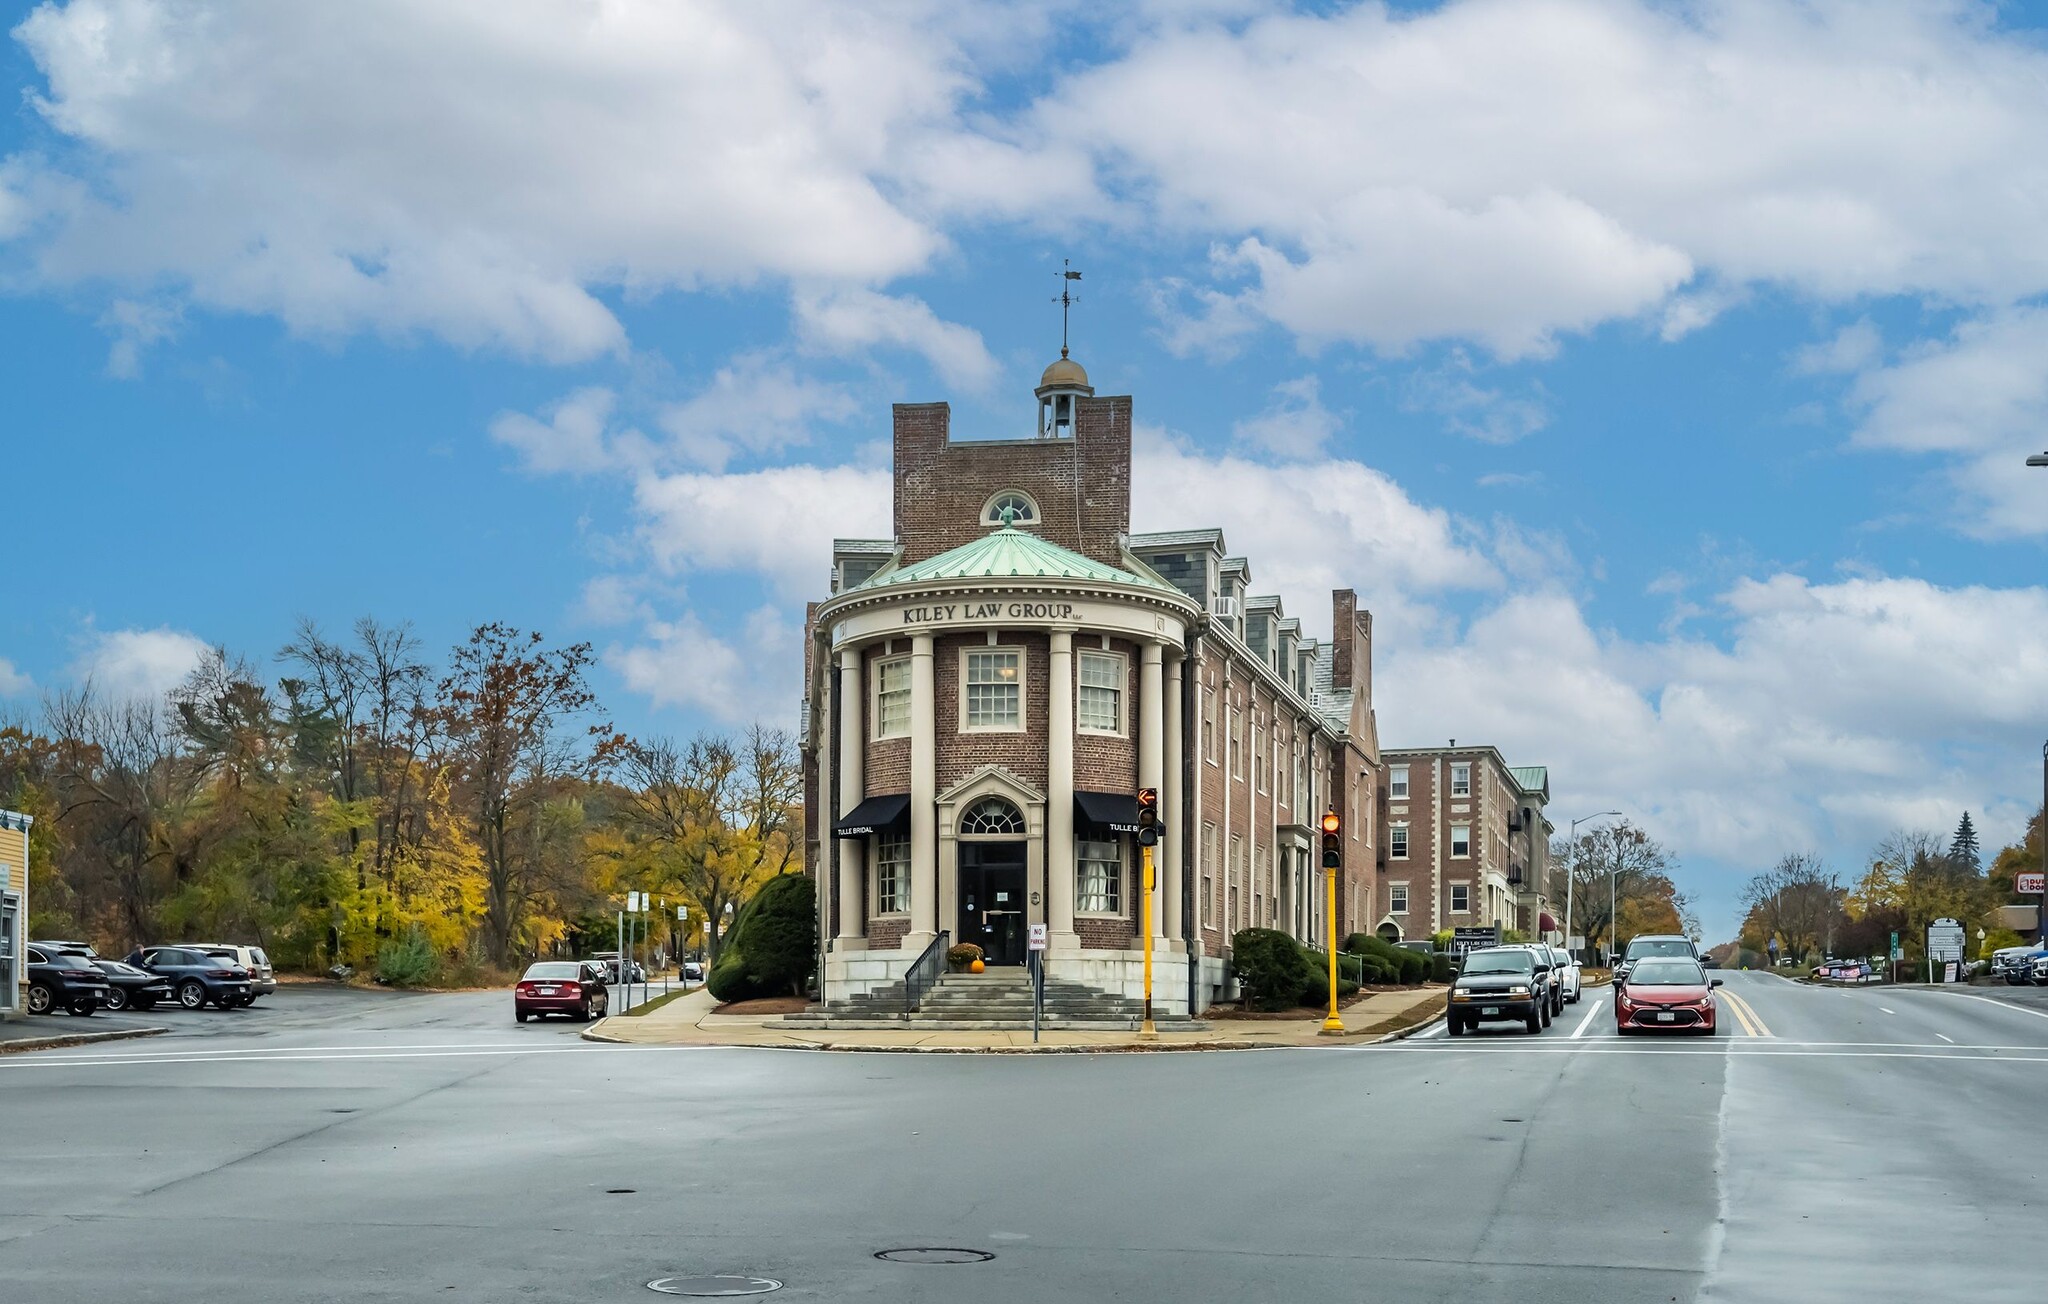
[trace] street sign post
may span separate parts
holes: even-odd
[[[1033,992],[1033,1043],[1037,1043],[1042,1022],[1044,981],[1043,976],[1044,953],[1047,949],[1048,925],[1044,923],[1032,923],[1028,925],[1027,948]]]
[[[1928,962],[1929,980],[1934,981],[1934,965],[1960,964],[1963,958],[1964,940],[1964,928],[1960,922],[1950,917],[1934,920],[1927,928],[1926,943]],[[1952,981],[1954,970],[1944,968],[1944,981]]]
[[[1480,927],[1461,927],[1454,929],[1451,950],[1455,957],[1462,958],[1465,953],[1471,950],[1500,945],[1500,929],[1497,924]]]

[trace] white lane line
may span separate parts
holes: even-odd
[[[1931,1051],[1868,1050],[1852,1051],[1783,1049],[1737,1049],[1738,1043],[1729,1040],[1719,1047],[1680,1048],[1631,1047],[1590,1051],[1586,1048],[1494,1046],[1461,1047],[1448,1045],[1412,1048],[1403,1054],[1535,1054],[1660,1055],[1691,1056],[1728,1054],[1739,1058],[1870,1058],[2021,1063],[2048,1063],[2048,1054],[1963,1054],[1968,1048]]]
[[[625,1050],[703,1049],[696,1047],[601,1045],[586,1043],[570,1046],[472,1050],[428,1050],[401,1052],[279,1054],[241,1057],[216,1055],[200,1058],[185,1055],[57,1058],[10,1056],[0,1059],[0,1072],[14,1069],[91,1066],[96,1067],[172,1064],[210,1065],[242,1063],[271,1063],[301,1061],[362,1061],[431,1058],[460,1058],[484,1056],[519,1056],[549,1054],[586,1054]]]
[[[1948,995],[1963,999],[1969,999],[2042,1018],[2048,1018],[2048,1012],[2033,1009],[2000,1000],[1956,992]]]
[[[1585,1017],[1571,1034],[1571,1039],[1578,1039],[1583,1036],[1594,1021],[1602,1012],[1602,1007],[1598,1005],[1588,1011]]]
[[[1879,1009],[1883,1012],[1889,1015],[1895,1015],[1896,1011],[1889,1008],[1880,1006]]]
[[[1937,1032],[1935,1035],[1942,1040],[1951,1044],[1951,1045],[1955,1044],[1953,1040],[1945,1035]]]
[[[486,1042],[476,1042],[387,1044],[369,1043],[357,1045],[205,1048],[201,1047],[184,1047],[146,1052],[95,1052],[93,1057],[108,1060],[127,1058],[155,1058],[169,1054],[197,1057],[235,1056],[256,1058],[315,1052],[433,1050],[479,1050],[505,1048],[533,1048],[533,1042]]]

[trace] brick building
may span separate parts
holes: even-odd
[[[1378,798],[1385,835],[1376,903],[1376,931],[1391,940],[1421,940],[1442,929],[1496,924],[1533,938],[1553,936],[1557,927],[1549,905],[1549,839],[1554,830],[1544,814],[1550,794],[1545,767],[1510,767],[1492,746],[1459,747],[1453,739],[1445,748],[1391,748],[1383,752]]]
[[[1024,439],[954,439],[946,404],[895,406],[893,538],[834,541],[830,597],[809,607],[804,724],[808,861],[818,876],[827,1006],[897,981],[940,934],[980,944],[992,966],[1023,964],[1029,926],[1046,925],[1048,977],[1123,998],[1143,991],[1135,790],[1158,787],[1164,819],[1152,918],[1156,1008],[1166,1015],[1200,1010],[1224,992],[1230,934],[1254,923],[1321,940],[1330,928],[1315,825],[1326,805],[1345,811],[1346,867],[1337,874],[1339,937],[1371,912],[1377,760],[1371,697],[1371,620],[1348,590],[1333,595],[1331,641],[1309,639],[1274,597],[1253,596],[1249,561],[1229,555],[1218,529],[1131,535],[1131,398],[1098,396],[1065,351],[1040,380],[1036,431]]]

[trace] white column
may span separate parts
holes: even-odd
[[[1164,775],[1161,787],[1165,826],[1162,830],[1163,864],[1161,883],[1163,931],[1171,943],[1183,938],[1183,898],[1186,855],[1184,831],[1187,812],[1183,809],[1184,743],[1182,708],[1183,656],[1174,648],[1166,659],[1163,698],[1164,728]]]
[[[1162,645],[1149,641],[1142,647],[1139,695],[1139,787],[1162,787],[1164,763],[1163,752],[1163,700]],[[1163,939],[1163,912],[1155,895],[1152,916],[1152,934],[1155,939]]]
[[[839,818],[851,812],[864,798],[865,716],[861,650],[846,648],[838,656],[840,692],[839,751]],[[858,949],[864,945],[865,896],[862,889],[866,838],[835,838],[839,864],[837,892],[840,908],[837,950]]]
[[[911,666],[911,799],[910,814],[911,928],[905,939],[905,946],[920,950],[936,936],[938,900],[935,845],[936,745],[936,711],[932,636],[919,634],[912,639]]]
[[[1074,921],[1076,881],[1074,814],[1074,752],[1075,736],[1073,631],[1055,628],[1050,635],[1048,702],[1048,806],[1045,823],[1045,884],[1049,949],[1063,951],[1079,950]]]

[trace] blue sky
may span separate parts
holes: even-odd
[[[1085,6],[381,6],[217,10],[134,2],[16,7],[0,76],[18,91],[0,125],[0,339],[9,399],[1,427],[19,528],[0,625],[0,696],[18,712],[85,673],[123,691],[161,691],[209,641],[264,659],[300,618],[410,620],[431,648],[490,618],[597,645],[604,705],[627,729],[676,733],[794,715],[800,603],[820,592],[830,536],[886,531],[888,403],[950,399],[958,431],[1003,436],[1031,419],[1030,385],[1057,347],[1060,259],[1084,269],[1073,344],[1100,391],[1135,395],[1139,528],[1217,525],[1311,630],[1326,629],[1328,588],[1354,585],[1377,614],[1379,719],[1388,744],[1492,739],[1516,762],[1551,765],[1558,818],[1618,806],[1669,843],[1713,934],[1732,929],[1741,879],[1786,850],[1817,850],[1846,873],[1893,826],[1949,828],[1967,807],[1994,847],[2032,810],[2048,704],[2048,476],[2021,463],[2048,443],[2048,48],[2040,6],[1504,3],[1297,7],[1220,0],[1091,14]]]

